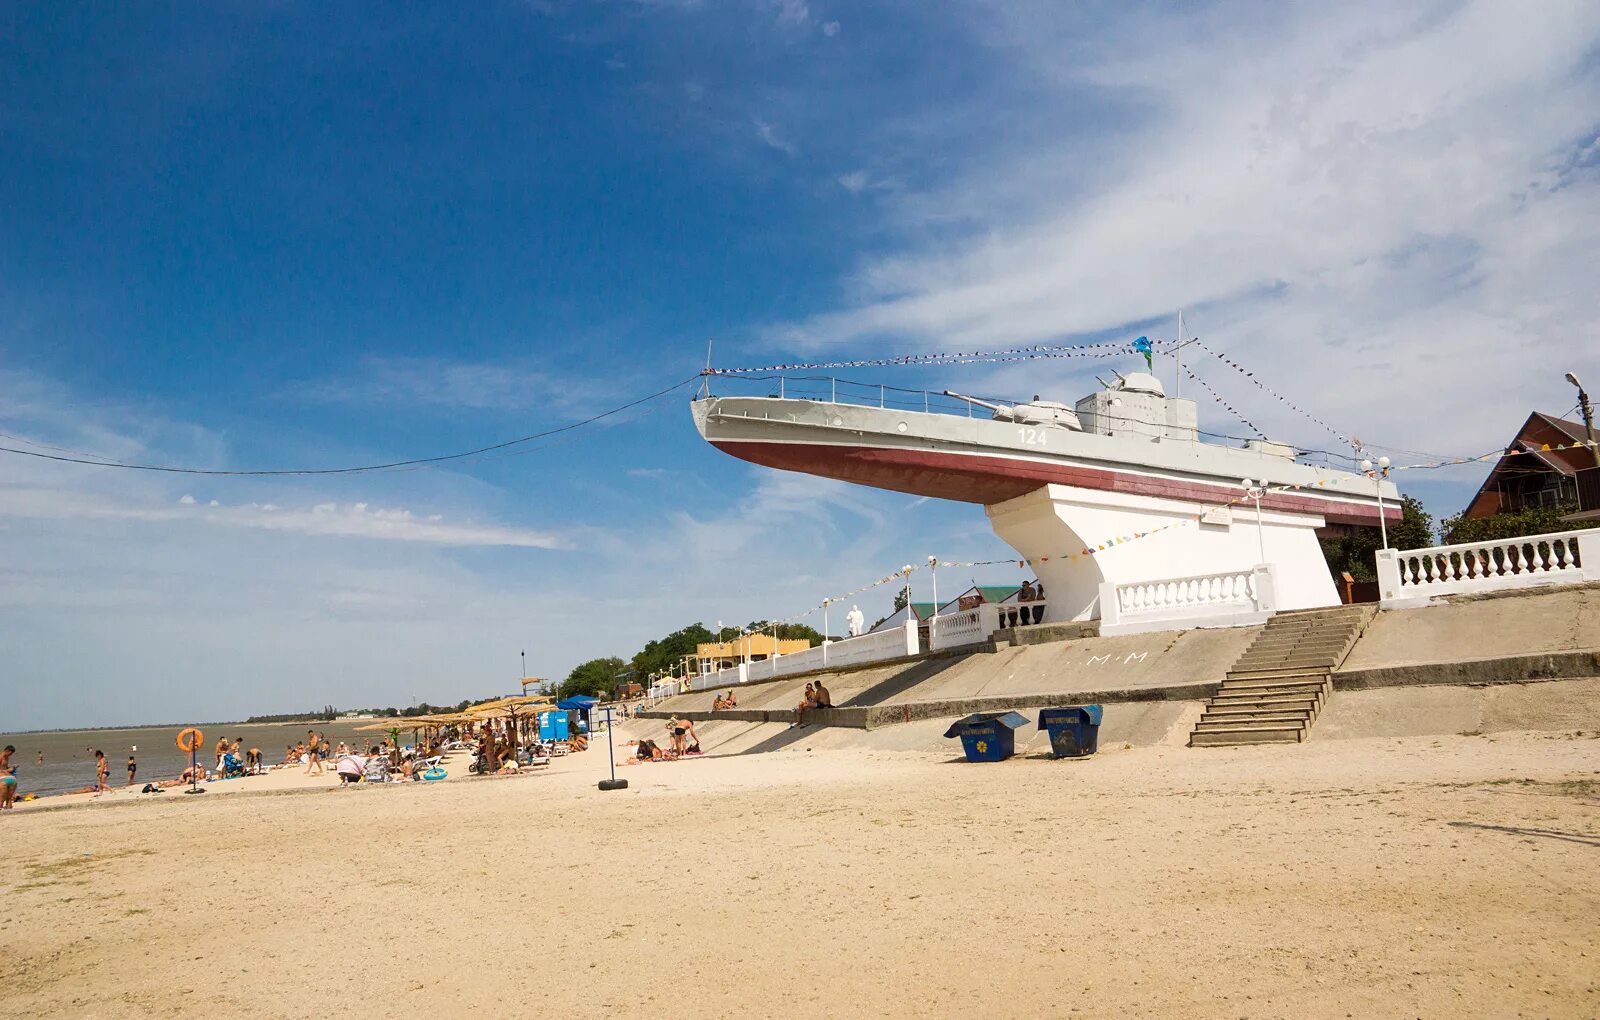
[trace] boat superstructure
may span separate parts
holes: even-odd
[[[1400,516],[1394,485],[1297,459],[1294,448],[1262,439],[1233,444],[1209,441],[1198,429],[1195,402],[1166,395],[1160,381],[1148,373],[1130,373],[1069,405],[1039,399],[1015,404],[955,394],[921,394],[922,408],[905,392],[878,388],[878,405],[839,399],[837,382],[825,396],[777,394],[766,396],[703,396],[691,404],[696,427],[710,444],[748,462],[917,495],[982,504],[1001,538],[1032,562],[1051,593],[1051,620],[1093,616],[1092,592],[1103,580],[1177,577],[1275,564],[1282,609],[1334,604],[1338,599],[1315,538],[1329,524],[1378,525],[1380,510],[1392,522]],[[1192,527],[1099,552],[1104,542],[1180,523]],[[1070,552],[1095,548],[1097,555],[1071,560]],[[1247,478],[1259,494],[1259,512],[1245,485]]]

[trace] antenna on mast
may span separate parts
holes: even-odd
[[[706,363],[704,372],[702,374],[702,396],[709,396],[709,380],[711,368],[712,346],[713,338],[708,336],[707,343]]]

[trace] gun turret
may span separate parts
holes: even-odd
[[[1014,409],[1008,406],[994,403],[977,398],[960,394],[946,389],[943,394],[993,411],[995,420],[1014,421]]]
[[[993,420],[1036,426],[1054,426],[1082,432],[1082,427],[1074,410],[1061,403],[1041,400],[1037,395],[1033,401],[1013,406],[998,404],[946,390],[943,394],[993,411]]]

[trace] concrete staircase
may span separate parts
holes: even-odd
[[[1219,692],[1209,701],[1189,740],[1190,747],[1304,741],[1332,689],[1331,674],[1341,663],[1376,612],[1376,606],[1364,605],[1284,612],[1274,615],[1238,662],[1228,672]]]

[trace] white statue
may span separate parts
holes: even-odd
[[[864,631],[864,615],[858,606],[853,605],[847,616],[848,634],[853,637],[860,636]]]

